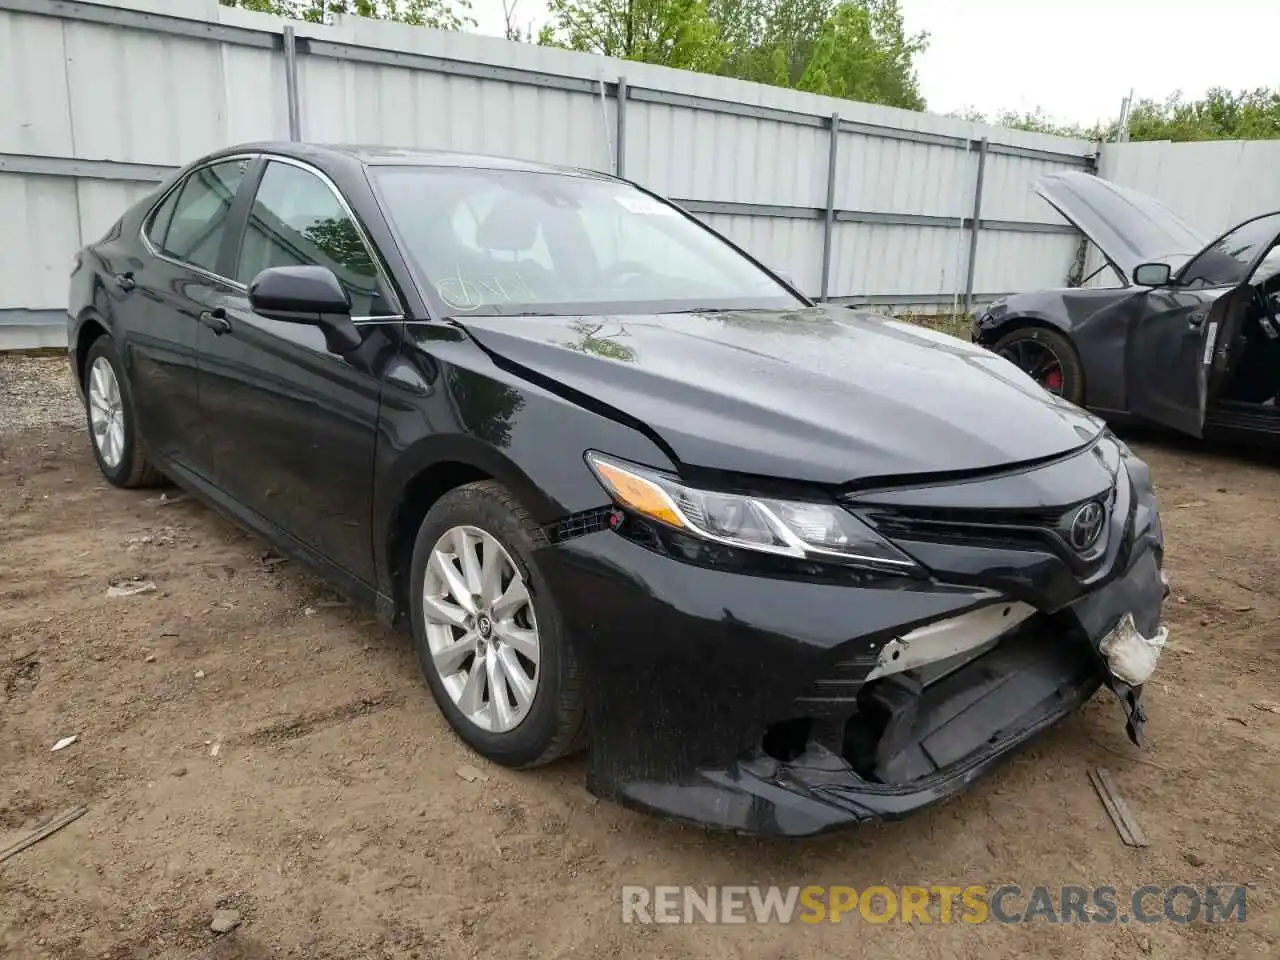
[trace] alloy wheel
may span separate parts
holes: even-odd
[[[112,363],[104,356],[99,356],[94,361],[90,370],[88,389],[89,418],[94,444],[106,468],[114,470],[120,463],[124,452],[125,433],[123,403],[118,381]]]
[[[515,728],[526,716],[536,693],[539,676],[540,643],[535,614],[525,580],[506,549],[494,537],[476,526],[460,525],[446,530],[431,549],[423,581],[423,612],[432,665],[449,697],[468,720],[483,730],[501,734]]]
[[[1064,374],[1061,360],[1050,346],[1038,340],[1023,338],[1010,341],[999,350],[999,355],[1012,362],[1048,391],[1058,395],[1062,395],[1064,383]]]

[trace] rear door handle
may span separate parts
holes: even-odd
[[[219,307],[211,311],[205,311],[200,313],[198,318],[200,323],[212,330],[214,334],[220,336],[231,331],[232,327],[224,309]]]
[[[127,272],[114,275],[114,280],[122,291],[127,292],[131,291],[135,288],[136,284],[133,272]]]

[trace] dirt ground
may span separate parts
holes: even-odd
[[[0,957],[110,958],[693,957],[1012,957],[1259,956],[1279,954],[1280,714],[1265,709],[1280,700],[1280,461],[1150,438],[1134,439],[1154,471],[1162,498],[1174,595],[1167,608],[1171,644],[1148,691],[1150,748],[1140,754],[1125,739],[1120,708],[1106,692],[960,798],[909,820],[802,842],[769,842],[702,833],[596,802],[585,792],[580,758],[529,773],[484,765],[454,737],[429,698],[404,637],[374,624],[370,612],[337,603],[319,582],[196,502],[112,489],[99,477],[58,361],[8,360],[0,375],[0,533],[0,844],[71,806],[89,807],[78,821],[0,865]],[[625,884],[1006,884],[1113,884],[1124,895],[1143,884],[1247,884],[1247,922],[1137,925],[870,924],[637,926],[621,923],[620,888]],[[1123,846],[1086,777],[1096,765],[1109,768],[1150,841],[1143,850]],[[155,593],[109,598],[108,585],[133,577],[154,581]],[[239,910],[241,926],[221,937],[208,929],[218,906]],[[35,376],[57,397],[26,418]],[[488,781],[460,778],[464,763],[483,769]],[[52,744],[74,734],[75,744],[53,753]]]

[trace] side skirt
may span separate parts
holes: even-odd
[[[328,582],[339,592],[356,602],[372,608],[378,620],[387,626],[397,626],[397,613],[395,601],[340,566],[335,564],[270,521],[243,505],[203,478],[173,460],[165,459],[158,467],[177,484],[236,525],[264,539],[288,557],[308,567]]]
[[[1205,435],[1255,439],[1265,439],[1272,442],[1280,442],[1280,408],[1253,403],[1220,401],[1210,405],[1206,414]]]

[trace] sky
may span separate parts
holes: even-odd
[[[1161,100],[1178,90],[1193,98],[1214,85],[1233,89],[1280,86],[1280,58],[1275,53],[1280,37],[1280,3],[1275,0],[992,0],[901,0],[909,31],[930,33],[930,48],[917,60],[921,89],[931,112],[946,113],[970,108],[992,116],[1002,111],[1041,112],[1056,120],[1084,125],[1118,116],[1122,99],[1133,89],[1137,98]],[[502,36],[504,24],[502,0],[471,0],[479,32]],[[546,0],[517,0],[515,21],[539,26],[546,18]]]

